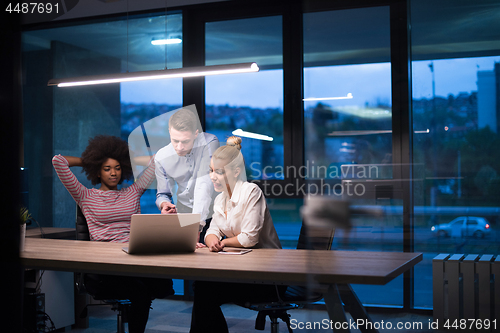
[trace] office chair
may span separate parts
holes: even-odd
[[[336,228],[349,229],[351,225],[350,218],[351,214],[371,214],[379,217],[380,211],[356,209],[351,208],[348,202],[335,200],[325,197],[311,197],[306,200],[306,204],[301,210],[301,214],[304,220],[302,224],[296,249],[323,250],[331,250],[333,240]],[[271,318],[271,333],[278,333],[279,326],[278,319],[286,323],[289,333],[293,333],[290,323],[290,315],[286,312],[291,309],[298,309],[322,299],[326,290],[308,288],[301,286],[289,286],[283,296],[278,295],[278,302],[251,304],[237,304],[258,312],[256,320],[255,329],[264,331],[266,315]],[[348,311],[355,321],[359,319],[372,322],[360,301],[349,284],[337,284],[335,288],[340,302],[344,305],[344,309]],[[364,333],[373,333],[379,331],[362,326],[360,330]]]
[[[303,286],[288,286],[284,294],[280,296],[278,292],[278,301],[261,303],[247,303],[238,305],[258,312],[255,324],[255,329],[260,330],[265,330],[265,325],[266,317],[269,316],[271,323],[271,333],[278,333],[279,329],[279,319],[286,323],[289,333],[293,333],[290,323],[290,314],[287,313],[288,310],[302,308],[306,305],[322,300],[324,291],[315,290],[313,291]],[[308,227],[303,223],[301,228],[297,246],[297,249],[330,250],[335,232],[335,228],[317,230],[314,228]]]
[[[126,314],[130,305],[130,301],[122,296],[103,290],[96,290],[90,291],[85,287],[85,282],[91,280],[96,281],[100,280],[97,275],[84,273],[76,273],[76,286],[78,294],[84,294],[86,293],[90,295],[96,300],[98,300],[110,305],[112,310],[117,311],[117,333],[125,333]],[[90,235],[86,219],[78,205],[76,207],[76,240],[90,241]],[[87,305],[86,305],[80,316],[84,319],[87,315]]]

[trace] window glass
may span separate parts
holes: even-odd
[[[323,66],[304,69],[305,94],[305,134],[306,160],[325,171],[309,178],[342,178],[342,165],[355,164],[367,165],[388,164],[392,162],[392,144],[391,71],[390,62],[378,64],[367,64]],[[377,175],[379,179],[391,175],[385,173]],[[348,173],[344,167],[344,176]],[[374,88],[373,82],[378,82]],[[371,178],[376,177],[375,173]]]
[[[381,206],[385,213],[382,218],[366,215],[351,216],[352,228],[350,232],[336,230],[332,248],[340,250],[375,251],[402,251],[403,245],[402,198],[396,195],[392,183],[378,183],[374,188],[372,181],[392,180],[392,96],[389,12],[388,6],[371,8],[340,10],[304,14],[304,79],[305,163],[310,192],[318,188],[321,193],[346,200],[359,207]],[[403,302],[403,281],[401,276],[384,286],[352,285],[363,304],[382,304],[392,306],[401,306]]]
[[[245,158],[247,176],[248,180],[261,179],[283,179],[283,173],[273,172],[283,165],[283,81],[282,58],[282,16],[256,18],[206,23],[206,65],[227,64],[249,62],[256,62],[260,68],[258,73],[231,74],[206,77],[206,131],[217,136],[221,144],[225,144],[227,138],[236,134],[242,138],[242,152]]]
[[[295,249],[297,246],[301,225],[302,227],[302,220],[300,214],[300,208],[303,204],[303,199],[287,198],[277,198],[273,199],[267,198],[267,204],[273,220],[274,225],[280,240],[281,244],[284,249]]]
[[[475,235],[471,230],[462,233],[452,230],[452,237],[446,238],[437,237],[431,230],[432,226],[447,223],[457,216],[464,216],[472,212],[485,218],[492,223],[498,223],[497,211],[499,206],[500,194],[497,189],[499,164],[496,145],[500,143],[500,138],[495,130],[498,110],[491,95],[496,96],[494,83],[500,76],[500,56],[490,57],[455,58],[413,62],[414,93],[413,98],[414,138],[414,162],[424,166],[425,174],[422,186],[415,191],[415,229],[417,242],[416,251],[424,251],[424,260],[415,271],[416,276],[423,276],[427,279],[432,279],[432,258],[441,253],[455,253],[458,247],[461,253],[493,253],[498,250],[495,238],[495,230],[485,229]],[[429,288],[430,284],[425,284],[423,292],[416,293],[415,306],[432,307],[432,292]],[[469,237],[466,243],[462,237]],[[459,222],[461,228],[464,219]]]
[[[424,260],[415,267],[415,307],[432,308],[432,260],[438,253],[467,253],[490,254],[499,252],[496,238],[500,197],[499,185],[500,159],[498,147],[500,143],[499,109],[500,53],[497,46],[500,40],[500,22],[497,18],[500,9],[496,1],[412,1],[412,54],[413,146],[414,165],[419,166],[420,184],[414,188],[414,211],[415,251],[424,253]],[[438,237],[438,226],[450,222],[459,216],[461,222],[469,215],[485,218],[492,228],[469,225],[473,228],[452,225],[450,237]]]
[[[316,166],[318,173],[309,172],[308,179],[324,178],[339,179],[349,175],[348,169],[350,164],[367,165],[388,164],[392,163],[392,125],[391,78],[389,23],[389,11],[387,7],[372,8],[304,14],[304,107],[305,129],[305,157],[308,164]],[[362,176],[368,178],[391,177],[390,167],[379,167],[384,173]],[[341,172],[344,164],[344,174]]]

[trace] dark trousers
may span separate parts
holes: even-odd
[[[194,299],[192,313],[190,333],[223,333],[228,332],[227,323],[220,307],[222,304],[229,303],[262,302],[273,301],[279,301],[278,294],[282,295],[285,291],[287,286],[262,285],[252,284],[232,283],[216,282],[196,281],[194,284]]]
[[[153,299],[158,298],[162,298],[174,294],[172,279],[162,279],[135,277],[105,275],[85,274],[85,287],[90,294],[99,299],[126,299],[130,300],[130,307],[127,313],[128,327],[130,333],[144,333],[149,315],[150,307]]]
[[[208,229],[210,225],[212,218],[210,218],[205,221],[205,223],[206,223],[201,232],[199,238],[199,242],[203,244],[205,244],[204,237],[205,239],[206,232]]]

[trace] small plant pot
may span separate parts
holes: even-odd
[[[22,224],[21,226],[20,224],[20,251],[24,251],[25,240],[26,234],[26,224]]]

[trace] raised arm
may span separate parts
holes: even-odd
[[[155,163],[154,156],[150,157],[151,156],[141,156],[133,159],[134,163],[138,165],[143,165],[147,166],[146,168],[140,175],[136,181],[133,186],[135,186],[140,189],[142,193],[151,185],[155,178]]]
[[[79,182],[76,177],[71,171],[69,167],[72,166],[81,166],[81,159],[77,157],[56,155],[52,158],[52,163],[55,170],[62,183],[77,203],[79,203],[86,195],[88,189]]]
[[[136,164],[137,165],[144,166],[148,166],[151,160],[154,159],[154,155],[152,156],[139,156],[132,158],[132,162]]]
[[[64,157],[68,162],[68,166],[71,167],[77,166],[81,167],[82,165],[82,161],[80,157],[68,156],[61,156]]]

